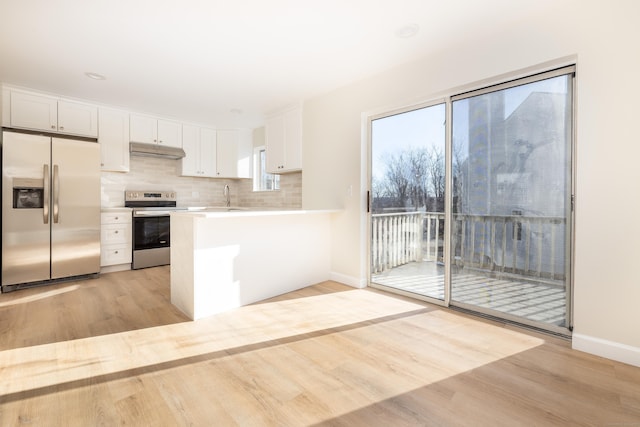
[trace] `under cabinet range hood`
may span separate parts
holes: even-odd
[[[131,155],[157,157],[177,160],[186,156],[185,152],[182,148],[169,146],[158,144],[141,143],[135,142],[130,142],[130,151]]]

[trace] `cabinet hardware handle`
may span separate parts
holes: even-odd
[[[118,253],[117,249],[116,251],[114,251],[115,254],[119,254]]]
[[[51,125],[51,129],[56,129],[56,126],[55,125]]]
[[[62,126],[59,127],[60,130],[64,130],[64,127]]]
[[[119,231],[117,230],[115,230],[115,234],[118,234]]]
[[[120,218],[116,217],[115,216],[115,220],[118,220]]]

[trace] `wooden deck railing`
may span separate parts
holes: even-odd
[[[565,275],[565,243],[566,222],[564,218],[515,215],[476,215],[454,214],[452,228],[453,257],[455,266],[528,276],[563,280]],[[445,213],[429,212],[411,212],[409,213],[377,214],[372,215],[372,273],[378,273],[394,267],[416,261],[443,261],[444,223]]]
[[[434,261],[442,257],[442,246],[444,235],[443,231],[444,213],[411,212],[407,213],[377,214],[372,215],[372,240],[371,244],[372,256],[372,273],[378,273],[410,262],[427,260]]]

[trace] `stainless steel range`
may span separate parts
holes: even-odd
[[[125,191],[125,207],[133,208],[133,246],[132,269],[138,269],[169,264],[170,260],[170,211],[185,210],[185,208],[176,208],[176,193],[172,191]]]

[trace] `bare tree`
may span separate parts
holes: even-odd
[[[411,148],[389,156],[384,160],[385,168],[384,178],[373,180],[374,198],[385,198],[385,207],[406,208],[421,208],[432,209],[436,208],[444,202],[445,180],[445,156],[443,150],[434,146],[420,148]]]
[[[407,163],[409,179],[409,198],[413,207],[420,207],[425,206],[429,197],[429,192],[427,184],[428,170],[428,154],[426,149],[412,149],[407,151],[406,159]]]
[[[445,191],[445,156],[443,151],[440,147],[432,146],[427,149],[426,161],[427,163],[428,177],[431,193],[436,199],[443,199]]]
[[[404,151],[398,154],[389,156],[386,161],[385,182],[387,197],[392,197],[396,198],[398,203],[400,203],[404,206],[408,198],[410,182],[409,169],[407,165],[406,155]]]

